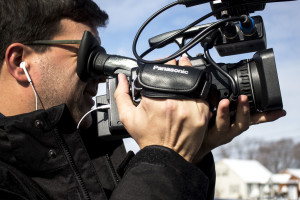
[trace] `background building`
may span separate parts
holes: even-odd
[[[256,160],[223,159],[216,163],[216,186],[215,195],[216,199],[228,199],[232,200],[234,199],[253,200],[274,199],[287,200],[300,200],[300,169],[287,169],[277,174],[272,174],[269,170]]]
[[[299,199],[300,197],[300,169],[293,169],[289,168],[281,172],[282,175],[289,175],[290,177],[286,185],[285,186],[287,189],[287,194],[288,199]]]
[[[264,194],[270,193],[269,183],[272,173],[266,168],[257,161],[253,160],[247,160],[227,159],[223,159],[216,163],[216,188],[215,197],[222,199],[261,199],[266,195]]]

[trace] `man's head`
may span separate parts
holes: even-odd
[[[76,73],[77,55],[79,44],[49,45],[25,45],[22,43],[38,40],[80,40],[85,30],[92,32],[98,38],[97,28],[105,25],[108,18],[107,14],[101,10],[92,0],[65,0],[61,1],[53,0],[16,0],[8,1],[0,0],[0,26],[1,30],[0,35],[1,40],[0,45],[0,89],[4,90],[0,98],[0,112],[6,115],[11,115],[34,111],[32,104],[35,104],[35,99],[24,73],[24,72],[19,66],[21,62],[26,62],[27,68],[40,99],[39,108],[47,108],[64,103],[69,107],[74,119],[78,122],[82,115],[88,111],[94,103],[91,98],[96,95],[99,80],[84,82],[80,81]],[[23,104],[18,104],[18,99],[14,102],[10,101],[18,97],[18,94],[21,99]],[[85,124],[89,125],[91,120],[88,119]]]
[[[54,0],[12,0],[10,1],[0,0],[0,29],[1,27],[0,36],[1,40],[0,45],[0,65],[3,61],[5,52],[8,46],[13,43],[18,42],[22,43],[28,41],[47,39],[52,39],[60,30],[60,20],[64,18],[68,18],[74,21],[84,23],[92,27],[96,27],[105,26],[108,17],[106,13],[99,8],[92,0],[64,0],[60,1]]]

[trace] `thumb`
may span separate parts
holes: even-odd
[[[136,108],[135,107],[132,102],[131,98],[129,94],[129,85],[126,76],[123,74],[119,74],[118,77],[118,85],[114,94],[114,96],[117,106],[120,118],[126,114],[126,113],[130,113],[130,110],[134,108]]]
[[[192,66],[192,65],[189,59],[187,54],[185,52],[180,58],[178,62],[179,66],[187,66],[188,67]]]

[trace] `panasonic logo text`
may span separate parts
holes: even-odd
[[[163,71],[175,73],[185,74],[189,74],[189,72],[183,69],[177,69],[169,67],[162,67],[155,65],[153,66],[153,70]]]

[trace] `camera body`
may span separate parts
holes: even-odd
[[[80,45],[77,64],[77,75],[84,81],[104,75],[108,76],[107,83],[107,93],[96,98],[97,106],[110,104],[110,108],[106,110],[97,112],[98,135],[110,140],[129,136],[119,118],[116,104],[113,96],[117,86],[117,73],[124,73],[128,78],[132,100],[137,105],[143,96],[154,98],[171,98],[176,99],[199,98],[206,99],[210,105],[212,112],[216,111],[218,103],[221,99],[227,98],[231,100],[231,105],[235,106],[236,96],[243,94],[248,96],[251,113],[283,109],[282,101],[273,50],[267,49],[265,29],[262,18],[258,16],[250,17],[249,13],[265,9],[265,1],[228,0],[210,2],[214,14],[217,19],[221,19],[219,22],[195,26],[189,28],[167,32],[156,36],[149,39],[150,48],[161,48],[170,43],[176,43],[180,48],[184,48],[186,41],[196,39],[193,45],[199,44],[203,46],[205,54],[194,57],[190,56],[193,67],[169,66],[158,61],[150,62],[141,62],[140,57],[136,56],[137,60],[117,55],[108,55],[91,33],[85,32]],[[220,56],[226,56],[252,52],[256,52],[252,58],[243,60],[237,63],[214,63],[207,51],[212,47],[216,48]],[[182,0],[187,7],[209,2],[197,0]],[[235,113],[234,106],[230,110]]]
[[[219,101],[225,98],[229,98],[232,93],[230,85],[230,81],[210,64],[206,61],[204,57],[191,58],[194,67],[186,67],[163,65],[142,65],[132,69],[128,78],[130,85],[131,96],[134,103],[138,104],[143,96],[150,98],[166,98],[179,99],[200,98],[205,99],[209,102],[212,113],[216,110]],[[272,48],[256,53],[252,59],[241,60],[240,62],[229,64],[219,63],[220,66],[234,78],[238,85],[239,90],[238,95],[247,95],[251,113],[282,109],[282,103],[274,56]],[[97,113],[98,123],[98,130],[99,136],[105,136],[112,139],[129,136],[123,126],[119,118],[115,100],[113,96],[117,86],[117,79],[113,77],[107,78],[107,94],[97,97],[96,101],[98,106],[109,104],[112,106],[106,111],[100,111]]]

